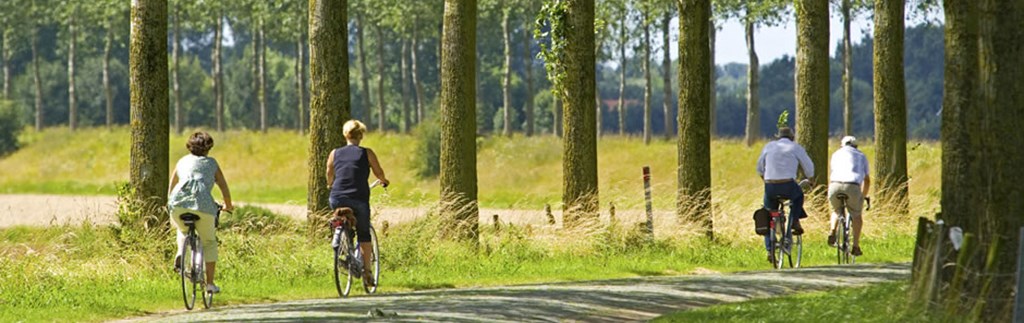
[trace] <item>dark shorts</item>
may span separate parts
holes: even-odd
[[[329,200],[331,209],[336,209],[342,207],[348,207],[352,209],[356,217],[356,233],[359,242],[371,242],[370,231],[370,208],[369,203],[353,199],[343,198],[330,198]]]

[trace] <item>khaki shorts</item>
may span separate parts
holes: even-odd
[[[861,186],[856,184],[830,182],[828,189],[828,197],[833,210],[838,210],[841,206],[841,202],[837,195],[839,193],[845,193],[848,197],[847,202],[847,207],[848,213],[851,218],[861,217],[864,200],[862,194]]]
[[[217,241],[215,231],[215,216],[200,211],[181,208],[174,208],[170,217],[171,221],[177,229],[177,255],[182,255],[182,245],[185,238],[185,233],[188,229],[179,216],[185,213],[197,214],[200,218],[195,223],[197,233],[202,243],[203,251],[203,257],[206,262],[216,262],[218,259]]]

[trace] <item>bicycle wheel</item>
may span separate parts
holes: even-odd
[[[349,258],[350,252],[350,240],[348,237],[347,230],[340,229],[336,231],[338,243],[338,247],[332,248],[334,252],[333,260],[334,264],[334,278],[339,297],[347,297],[351,289],[352,279],[350,267],[351,263]]]
[[[784,240],[785,236],[785,227],[786,225],[784,219],[785,214],[781,214],[778,218],[782,221],[776,221],[775,226],[775,230],[773,230],[772,247],[773,248],[774,264],[773,263],[775,269],[781,269],[785,260]]]
[[[843,234],[844,255],[845,259],[845,263],[850,264],[855,263],[856,256],[852,255],[851,225],[851,219],[847,216],[845,223]]]
[[[836,237],[835,245],[837,260],[837,264],[841,265],[844,264],[844,251],[846,226],[846,222],[844,214],[839,214],[837,218],[837,228],[836,233],[840,236]]]
[[[372,275],[375,285],[369,287],[364,280],[364,288],[367,294],[371,294],[375,293],[381,283],[379,279],[380,275],[379,248],[377,237],[374,228],[370,227],[370,233],[372,248],[371,263],[365,265],[369,266],[372,271]]]
[[[796,268],[800,268],[801,263],[802,259],[802,235],[794,235],[793,241],[792,252],[790,256],[791,267]],[[795,262],[792,260],[795,256]]]
[[[195,255],[193,258],[194,263],[193,266],[195,268],[196,276],[196,284],[199,286],[204,308],[211,308],[213,295],[207,291],[206,286],[207,288],[205,273],[205,258],[203,252],[202,241],[198,236],[194,236],[193,243],[193,248]]]
[[[196,297],[196,285],[194,281],[194,268],[193,264],[194,258],[192,239],[192,236],[186,236],[185,241],[184,239],[180,263],[180,271],[181,287],[184,304],[187,310],[191,310],[193,309]]]

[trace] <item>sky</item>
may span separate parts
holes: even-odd
[[[755,31],[755,47],[761,64],[766,64],[784,55],[795,56],[796,44],[796,30],[794,21],[789,21],[788,23],[780,26],[763,28]],[[724,23],[716,35],[716,44],[715,63],[719,65],[736,62],[745,64],[748,62],[743,25],[734,18]],[[858,43],[864,32],[871,33],[871,22],[868,17],[862,17],[851,22],[851,39],[854,44]],[[832,17],[830,24],[830,56],[841,41],[842,37],[842,22],[840,18]]]

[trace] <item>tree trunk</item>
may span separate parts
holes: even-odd
[[[509,18],[511,14],[511,8],[503,8],[503,12],[501,24],[504,47],[504,54],[502,90],[503,94],[503,126],[502,133],[506,136],[511,136],[511,67],[512,47],[509,28]]]
[[[258,73],[258,96],[260,115],[260,131],[266,134],[268,126],[267,121],[266,92],[266,43],[264,27],[262,19],[259,20],[258,35],[259,40]]]
[[[594,54],[594,32],[595,6],[593,0],[573,0],[566,3],[566,46],[563,53],[565,73],[565,83],[561,93],[564,102],[563,173],[563,223],[570,228],[597,220],[599,203],[598,190],[595,107],[592,100],[596,83],[595,72],[596,60]]]
[[[214,94],[216,121],[217,130],[223,132],[224,130],[224,117],[223,90],[224,86],[223,82],[221,57],[223,26],[223,14],[221,9],[218,9],[214,26],[214,46],[212,54],[213,72]]]
[[[305,76],[303,67],[304,65],[304,51],[303,36],[300,34],[296,42],[296,50],[297,56],[295,60],[295,67],[297,98],[297,111],[298,109],[297,120],[298,129],[300,135],[305,133],[306,128],[305,89]]]
[[[75,71],[76,33],[75,18],[76,14],[72,13],[71,17],[69,17],[69,21],[68,28],[69,32],[68,47],[68,60],[67,64],[68,87],[69,127],[71,131],[76,130],[78,121],[75,81]]]
[[[377,39],[378,76],[377,74],[378,86],[378,102],[377,102],[379,110],[378,117],[378,130],[382,132],[387,132],[386,104],[384,98],[385,62],[384,58],[385,54],[384,49],[384,41],[383,28],[379,24],[376,29]]]
[[[32,38],[30,42],[32,57],[35,97],[35,128],[37,132],[42,130],[44,113],[43,114],[42,92],[41,75],[39,69],[40,60],[38,46],[38,36],[39,28],[37,25],[32,34]]]
[[[180,21],[181,17],[178,4],[176,1],[173,10],[173,17],[174,21],[172,35],[172,68],[171,72],[174,107],[174,130],[176,134],[181,134],[183,130],[181,104],[179,76],[179,52],[180,42],[179,38],[180,32]],[[107,127],[112,126],[112,99],[109,84],[108,70],[111,40],[113,33],[112,29],[108,28],[107,42],[105,47],[104,66],[104,86],[107,93]]]
[[[644,9],[643,16],[643,21],[644,43],[643,66],[645,83],[644,88],[644,108],[643,141],[645,145],[649,144],[652,136],[651,121],[651,96],[652,92],[651,85],[651,73],[650,69],[651,51],[651,45],[649,17],[648,9]]]
[[[665,10],[664,17],[662,21],[663,51],[662,73],[663,75],[663,108],[664,136],[667,141],[674,135],[671,116],[672,98],[671,60],[670,53],[670,22],[672,18],[672,10]]]
[[[804,147],[815,166],[814,181],[818,183],[827,183],[829,106],[829,9],[827,0],[798,0],[796,4],[798,41],[796,72],[796,101],[797,107],[796,132],[797,142]]]
[[[678,43],[679,59],[679,77],[680,83],[678,121],[679,134],[678,139],[678,167],[677,216],[691,223],[698,225],[709,240],[714,238],[711,197],[710,138],[709,115],[710,102],[708,93],[711,89],[711,81],[708,73],[710,61],[709,32],[709,1],[683,0],[679,2],[680,22],[680,38]]]
[[[625,47],[627,42],[626,33],[626,21],[620,21],[619,26],[619,49],[620,59],[619,70],[620,74],[618,106],[617,105],[618,119],[618,130],[620,136],[624,136],[626,132],[625,113],[625,105],[626,67],[626,63]]]
[[[596,112],[596,135],[600,138],[603,134],[603,105],[601,99],[600,87],[598,86],[595,77],[595,87],[594,91]],[[596,43],[595,48],[595,61],[600,56],[601,48],[602,48],[604,40],[602,36],[601,38],[595,40]],[[599,72],[595,72],[595,75]]]
[[[711,6],[709,6],[709,47],[710,51],[709,60],[710,86],[709,95],[709,113],[710,115],[709,120],[710,136],[714,137],[717,131],[716,114],[717,94],[717,69],[715,63],[715,51],[717,27],[714,18],[711,13]]]
[[[12,38],[9,26],[4,26],[4,28],[1,32],[5,43],[4,44],[2,52],[0,52],[0,59],[2,59],[3,71],[3,77],[4,85],[2,90],[2,94],[5,99],[10,99],[11,79],[11,66],[13,48],[12,50]]]
[[[852,62],[851,23],[852,16],[850,0],[842,0],[841,7],[843,23],[843,70],[842,74],[843,90],[843,123],[844,135],[849,136],[853,135],[852,126]]]
[[[875,9],[873,58],[874,70],[874,93],[876,144],[876,150],[874,168],[876,176],[877,194],[882,205],[895,205],[897,213],[906,214],[908,203],[906,144],[907,126],[906,100],[903,63],[904,53],[904,0],[899,0],[876,1]]]
[[[554,99],[554,108],[552,112],[553,118],[552,133],[557,137],[561,138],[563,134],[563,128],[562,130],[563,123],[562,119],[563,107],[563,103],[562,99],[557,96]]]
[[[401,40],[400,74],[402,103],[402,109],[403,121],[402,132],[407,134],[411,130],[412,120],[409,95],[409,84],[410,78],[408,77],[409,71],[407,60],[409,51],[407,40]]]
[[[417,53],[419,48],[418,17],[414,18],[413,33],[411,52],[411,76],[416,97],[415,116],[415,123],[418,124],[422,123],[424,119],[424,108],[426,97],[425,99],[423,87],[420,80],[418,65],[418,57]]]
[[[523,62],[526,85],[525,111],[526,123],[526,137],[533,136],[535,129],[534,95],[533,72],[533,63],[534,61],[531,48],[531,43],[532,35],[530,34],[531,28],[530,19],[524,19],[523,54]]]
[[[131,32],[129,66],[131,109],[131,136],[129,185],[134,189],[133,202],[142,207],[149,228],[154,228],[167,220],[166,212],[162,211],[167,202],[167,194],[169,162],[168,78],[167,31],[167,0],[134,0],[131,6]]]
[[[440,175],[441,199],[441,212],[450,222],[446,223],[458,238],[476,241],[478,226],[476,143],[476,50],[477,0],[445,0],[443,23],[443,31],[441,63],[441,113],[440,117],[441,133]]]
[[[308,19],[310,70],[310,122],[309,137],[310,143],[307,163],[309,171],[308,183],[307,219],[312,231],[321,225],[323,217],[329,210],[329,196],[330,188],[326,178],[326,161],[331,151],[345,143],[342,133],[342,123],[350,117],[350,109],[347,37],[347,1],[309,0]]]
[[[752,146],[760,136],[760,119],[759,96],[759,60],[756,52],[755,43],[755,26],[752,20],[751,14],[748,9],[747,20],[745,24],[745,32],[748,56],[749,60],[748,65],[748,74],[747,83],[748,87],[747,96],[747,117],[745,138],[745,142],[748,147]]]
[[[371,120],[372,110],[371,95],[369,81],[369,71],[367,67],[367,59],[366,52],[364,49],[365,40],[364,39],[364,31],[366,26],[362,17],[362,13],[357,13],[357,24],[358,53],[360,64],[360,75],[363,93],[362,98],[362,103],[363,107],[358,110],[364,113],[362,117]],[[371,124],[373,122],[367,122]]]

